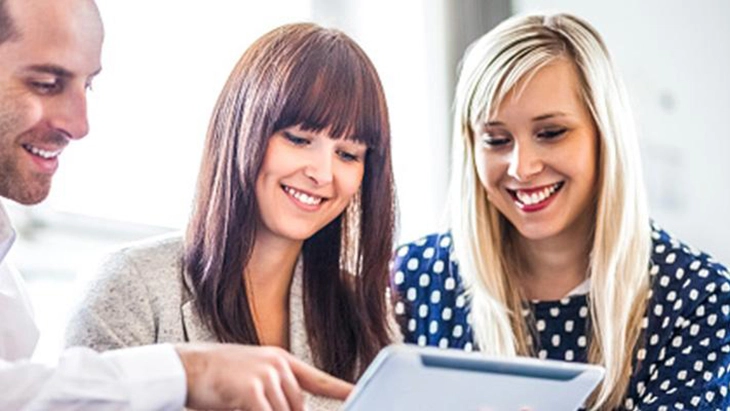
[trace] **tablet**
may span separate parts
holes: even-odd
[[[578,409],[602,379],[605,371],[601,366],[524,357],[510,358],[490,357],[480,353],[400,344],[386,347],[378,355],[357,383],[355,388],[343,406],[344,411],[433,410],[478,411],[565,411]]]

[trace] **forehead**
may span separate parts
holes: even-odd
[[[17,69],[30,66],[45,65],[52,65],[61,67],[72,73],[82,76],[90,75],[99,70],[103,35],[103,29],[97,10],[91,0],[9,0],[6,5],[19,35],[18,39],[8,41],[0,45],[0,65],[5,69]]]
[[[552,111],[577,112],[582,113],[584,109],[584,103],[581,96],[581,87],[578,73],[571,61],[560,58],[551,61],[543,66],[529,72],[512,87],[505,95],[502,101],[498,103],[490,117],[495,118],[523,113],[536,114]]]

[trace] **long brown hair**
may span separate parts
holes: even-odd
[[[185,241],[185,268],[192,279],[198,312],[220,341],[255,344],[259,342],[249,306],[245,283],[241,278],[253,250],[258,212],[255,194],[255,184],[269,138],[277,131],[293,125],[316,131],[327,129],[332,136],[349,138],[368,145],[361,189],[343,213],[306,241],[302,247],[305,324],[315,363],[330,374],[352,381],[389,340],[386,303],[388,268],[394,232],[394,191],[390,152],[390,127],[382,85],[372,63],[356,43],[342,32],[305,23],[282,26],[262,36],[243,55],[233,70],[217,101],[208,130],[193,210]]]

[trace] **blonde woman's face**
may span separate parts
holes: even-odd
[[[340,215],[358,191],[362,182],[367,147],[363,144],[344,139],[334,139],[326,132],[305,131],[296,125],[276,132],[269,140],[264,159],[257,178],[256,195],[259,211],[259,226],[258,235],[273,236],[285,240],[302,241],[310,237]]]
[[[597,171],[597,132],[590,113],[580,97],[580,88],[578,76],[572,64],[566,60],[558,59],[545,66],[521,82],[509,93],[486,123],[474,126],[474,147],[477,173],[490,201],[514,226],[521,235],[530,240],[546,240],[572,236],[579,241],[585,240],[586,230],[590,230]]]

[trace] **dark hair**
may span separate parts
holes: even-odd
[[[395,201],[390,152],[390,127],[382,85],[371,61],[354,41],[341,32],[311,24],[292,24],[277,28],[259,39],[244,53],[231,74],[216,104],[208,130],[193,211],[185,242],[185,266],[195,289],[197,311],[221,341],[254,344],[259,342],[247,299],[246,285],[241,276],[253,250],[258,212],[255,194],[255,185],[270,135],[294,124],[313,131],[327,130],[331,136],[351,139],[368,145],[362,186],[345,211],[304,243],[302,250],[305,324],[315,363],[323,370],[352,382],[383,346],[389,343],[386,296],[389,261],[394,233]]]
[[[5,0],[0,0],[0,45],[4,43],[9,40],[17,38],[19,34],[15,26],[12,18],[7,7]]]

